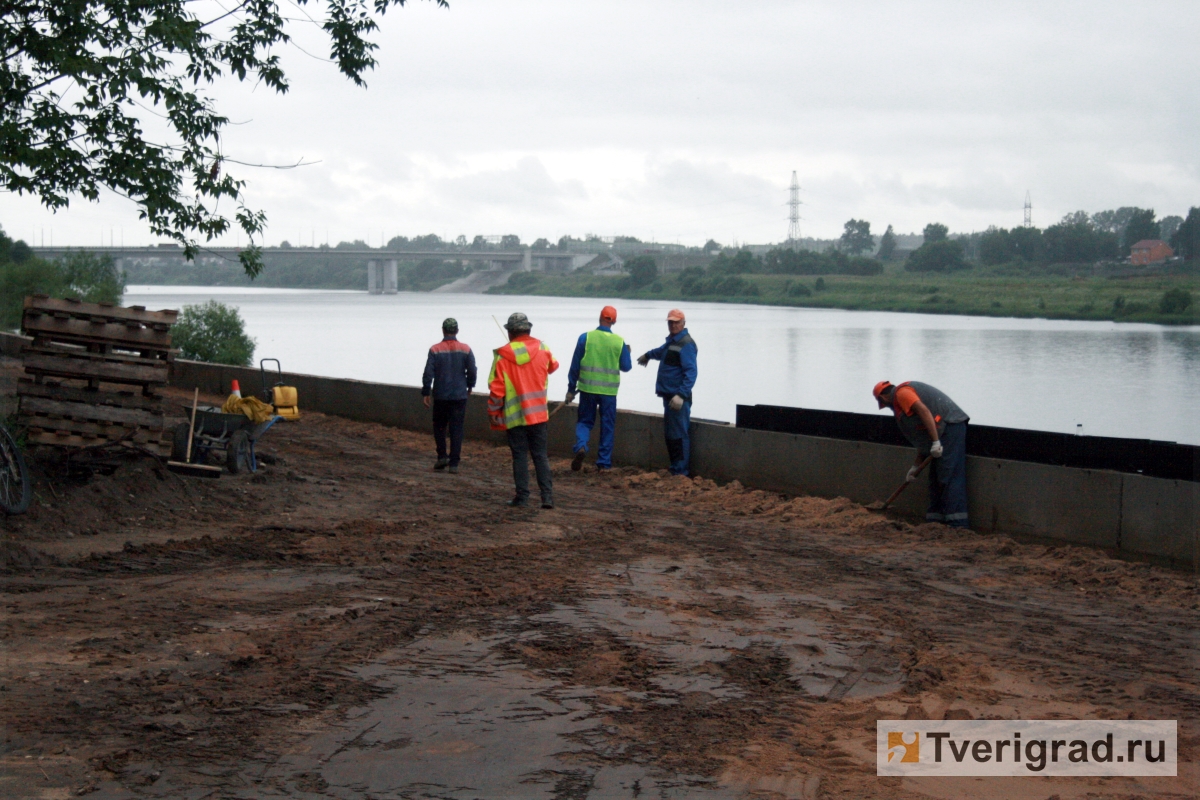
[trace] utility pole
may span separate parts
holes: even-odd
[[[1031,196],[1029,191],[1027,191],[1024,206],[1024,218],[1023,225],[1026,229],[1032,227],[1032,209]]]
[[[800,237],[800,215],[799,211],[801,203],[799,196],[800,188],[796,171],[793,171],[790,188],[789,211],[789,225],[787,239],[789,244],[794,248]]]

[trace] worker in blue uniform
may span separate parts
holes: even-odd
[[[697,360],[698,347],[687,330],[685,316],[681,310],[673,309],[666,315],[669,333],[663,345],[644,354],[638,360],[639,365],[646,366],[651,359],[660,361],[656,384],[656,394],[664,400],[664,433],[672,475],[689,475],[690,447],[689,430],[693,388],[698,375]]]
[[[598,412],[600,417],[600,439],[597,454],[596,467],[602,470],[611,468],[616,419],[616,403],[621,373],[630,371],[632,367],[630,348],[621,337],[611,331],[617,317],[616,309],[610,305],[601,310],[598,328],[580,335],[568,374],[568,390],[565,402],[570,404],[578,394],[580,399],[577,416],[576,435],[571,470],[581,470]]]

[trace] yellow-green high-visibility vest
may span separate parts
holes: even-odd
[[[581,363],[577,389],[582,392],[603,395],[617,395],[620,381],[620,360],[624,344],[623,338],[615,334],[596,329],[587,333],[585,350]]]

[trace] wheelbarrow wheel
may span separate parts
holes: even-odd
[[[235,474],[251,470],[250,449],[250,438],[248,432],[244,430],[237,430],[230,436],[226,452],[226,465],[229,472]]]
[[[24,513],[29,506],[32,496],[31,480],[22,454],[16,443],[5,429],[0,425],[0,508],[4,513],[14,515]]]

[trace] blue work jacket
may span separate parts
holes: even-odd
[[[477,369],[473,353],[468,345],[457,340],[456,336],[450,335],[430,348],[422,380],[422,396],[432,395],[435,400],[465,400],[475,385],[477,378]]]
[[[694,385],[698,374],[697,361],[698,347],[685,328],[679,334],[667,336],[663,345],[645,353],[650,358],[660,361],[656,384],[656,394],[661,397],[671,397],[677,394],[690,402]]]
[[[568,392],[575,393],[581,368],[581,362],[586,350],[587,334],[586,332],[579,336],[568,373]],[[620,359],[619,368],[621,372],[629,372],[632,368],[631,350],[627,342],[623,347]],[[608,333],[612,333],[611,327],[600,325],[596,329]]]

